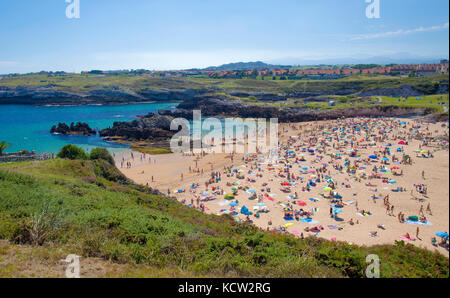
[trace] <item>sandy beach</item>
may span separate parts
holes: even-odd
[[[239,221],[250,221],[263,229],[275,229],[301,237],[315,236],[335,241],[344,241],[360,245],[394,244],[397,239],[448,255],[448,248],[439,245],[442,239],[435,234],[449,231],[449,158],[448,143],[438,138],[445,136],[448,141],[448,124],[422,122],[417,119],[384,118],[380,119],[355,118],[341,120],[279,124],[279,157],[277,161],[269,164],[262,154],[211,154],[191,156],[179,153],[152,156],[130,151],[114,155],[117,167],[128,177],[137,183],[150,186],[177,198],[181,203],[214,214],[229,214]],[[252,213],[246,214],[244,206]]]

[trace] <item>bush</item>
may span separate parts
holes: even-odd
[[[111,165],[115,165],[115,163],[113,158],[110,154],[107,149],[98,147],[93,149],[92,150],[90,154],[90,159],[92,160],[96,160],[101,159],[106,161],[110,163]]]
[[[64,146],[59,152],[56,157],[74,160],[75,159],[87,159],[87,155],[85,151],[81,148],[71,144]]]

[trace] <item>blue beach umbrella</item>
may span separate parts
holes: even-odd
[[[375,155],[370,155],[369,158],[373,159],[377,159],[377,156]]]
[[[449,236],[449,234],[445,232],[436,232],[435,235],[442,238],[448,238]]]

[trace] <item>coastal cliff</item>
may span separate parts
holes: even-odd
[[[205,92],[205,90],[195,90],[191,89],[179,90],[160,90],[144,89],[136,91],[126,89],[119,87],[107,87],[99,89],[95,89],[87,91],[73,90],[62,91],[57,89],[52,86],[27,87],[23,86],[18,86],[13,88],[0,86],[0,104],[21,104],[44,105],[54,104],[61,105],[66,105],[75,104],[79,105],[90,104],[119,104],[154,101],[158,102],[179,102]]]

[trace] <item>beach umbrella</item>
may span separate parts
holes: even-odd
[[[398,142],[399,145],[405,145],[407,144],[403,141]]]
[[[395,166],[391,168],[391,170],[395,170],[400,169],[399,167]]]
[[[343,211],[340,209],[336,208],[332,211],[335,213],[340,213]]]
[[[233,207],[240,205],[236,202],[231,202],[229,205]]]
[[[377,156],[375,155],[370,155],[369,158],[373,159],[377,159]]]
[[[330,187],[324,187],[324,191],[330,191],[333,189]]]
[[[259,206],[265,206],[265,204],[261,202],[256,204]]]
[[[284,210],[282,211],[287,212],[292,212],[292,209],[288,207],[286,207],[282,209]]]
[[[398,183],[394,180],[389,180],[389,183],[393,184]]]
[[[333,196],[334,198],[338,199],[342,199],[342,196],[338,194],[337,194]]]
[[[436,232],[435,235],[442,238],[449,238],[449,234],[445,232]]]
[[[238,189],[236,186],[232,186],[234,187],[230,188],[234,191]]]
[[[290,183],[286,182],[281,183],[282,186],[290,186]]]
[[[300,201],[296,203],[300,206],[305,206],[308,204],[304,203],[306,202]]]
[[[285,228],[286,228],[293,225],[293,223],[286,223],[286,224],[282,226]]]
[[[389,158],[385,157],[383,157],[382,160],[387,161],[389,161]]]

